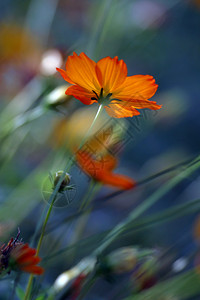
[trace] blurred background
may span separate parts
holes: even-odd
[[[116,172],[140,181],[151,175],[197,156],[200,148],[199,130],[200,126],[199,81],[200,59],[200,1],[190,0],[106,0],[34,0],[28,1],[0,1],[0,171],[0,240],[2,244],[17,234],[17,228],[20,227],[22,240],[35,246],[36,241],[35,230],[39,224],[40,216],[48,204],[49,186],[49,175],[64,168],[66,158],[82,137],[89,126],[97,106],[87,107],[77,100],[63,95],[68,85],[56,71],[56,67],[65,68],[66,57],[74,51],[78,53],[83,51],[95,61],[107,56],[117,56],[126,62],[128,69],[128,75],[147,74],[154,76],[159,87],[153,99],[164,106],[158,111],[142,110],[140,116],[119,120],[111,120],[105,116],[104,130],[112,122],[114,133],[115,154],[118,160]],[[104,186],[98,190],[92,203],[92,211],[83,231],[75,238],[74,234],[79,217],[74,215],[90,184],[90,180],[76,164],[70,172],[74,189],[60,199],[54,207],[40,255],[44,260],[45,274],[37,283],[37,287],[48,288],[60,273],[72,267],[96,248],[104,234],[127,216],[134,208],[173,176],[181,171],[183,167],[142,185],[137,188],[112,197],[106,197],[117,190]],[[158,278],[167,278],[183,269],[188,269],[194,264],[193,255],[197,247],[194,238],[194,224],[199,211],[193,213],[157,226],[145,227],[137,232],[131,230],[111,245],[107,251],[126,246],[139,246],[145,248],[161,249],[165,252],[166,266]],[[200,177],[198,171],[173,189],[145,214],[143,218],[161,212],[174,206],[196,200],[199,196]],[[130,273],[109,281],[102,277],[88,295],[88,299],[121,299],[131,293]],[[8,299],[9,290],[15,278],[12,274],[0,283],[0,299]],[[181,270],[174,268],[174,263],[181,258],[185,263]],[[20,286],[24,288],[28,278],[23,275],[20,279]],[[93,134],[102,130],[102,126],[98,125]],[[122,292],[127,283],[128,279],[129,287]],[[74,247],[68,247],[74,243]]]

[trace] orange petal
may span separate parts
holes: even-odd
[[[99,81],[101,85],[106,93],[111,93],[117,88],[125,81],[127,74],[127,67],[124,61],[122,60],[119,61],[117,56],[112,59],[111,57],[107,57],[102,59],[97,63],[96,70]]]
[[[110,172],[104,172],[101,177],[99,173],[99,175],[98,180],[103,183],[109,185],[122,189],[129,189],[133,188],[136,184],[136,182],[130,178],[126,176],[112,173]]]
[[[100,163],[104,165],[104,169],[108,171],[112,171],[117,165],[117,159],[112,155],[108,154],[104,156],[103,156],[100,162]]]
[[[42,267],[38,266],[34,266],[36,265],[32,266],[26,266],[21,268],[22,271],[35,274],[36,275],[40,275],[44,273],[44,269]]]
[[[93,102],[98,102],[95,100],[91,100],[92,97],[95,97],[95,94],[89,91],[88,90],[77,85],[73,85],[68,88],[65,93],[67,95],[71,95],[75,97],[75,98],[79,100],[84,104],[89,105],[95,103]]]
[[[128,101],[131,99],[141,100],[145,100],[151,98],[155,93],[159,85],[155,84],[155,80],[152,76],[148,75],[135,75],[133,76],[127,77],[126,79],[119,89],[115,91],[114,95],[113,93],[113,98],[117,98],[121,100],[125,100]]]
[[[141,113],[135,109],[136,108],[130,106],[124,107],[123,104],[112,104],[112,103],[107,107],[105,107],[105,108],[107,112],[111,117],[118,118],[122,118],[131,117],[135,115],[139,115]]]
[[[67,76],[71,81],[80,86],[88,90],[100,90],[100,85],[97,76],[95,68],[96,67],[96,63],[92,60],[85,54],[83,52],[78,56],[74,51],[73,56],[69,56],[66,63],[66,72]]]
[[[130,99],[126,101],[123,101],[123,102],[121,106],[125,109],[129,109],[129,107],[132,107],[137,109],[141,109],[148,108],[152,110],[157,110],[161,108],[162,106],[163,105],[159,105],[154,101],[145,100],[135,99]]]
[[[34,265],[38,264],[41,260],[38,256],[34,256],[30,257],[26,257],[18,259],[17,262],[18,264],[29,265]]]
[[[17,251],[19,252],[17,252],[16,253],[16,258],[17,260],[24,259],[24,258],[34,256],[36,253],[36,249],[30,248],[26,248],[28,249],[23,250],[25,249],[20,250],[22,249],[16,250]],[[15,249],[14,251],[15,252]]]
[[[60,73],[64,80],[72,84],[74,84],[74,82],[70,80],[70,79],[67,75],[66,71],[62,69],[58,68],[55,69],[59,72],[60,72]]]
[[[93,158],[91,154],[84,150],[79,150],[77,154],[77,160],[80,165],[85,172],[91,176],[96,178],[97,174],[100,172],[105,171],[109,171],[113,170],[116,166],[117,164],[117,160],[113,156],[109,154],[105,155],[99,160]]]
[[[99,173],[101,170],[102,172],[103,164],[98,161],[93,159],[92,157],[88,152],[79,150],[76,155],[76,157],[77,161],[84,172],[89,175],[93,178],[96,178],[98,172]]]

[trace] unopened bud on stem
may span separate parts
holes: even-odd
[[[70,183],[71,177],[68,173],[65,173],[65,176],[60,186],[59,191],[59,192],[63,192]],[[55,173],[54,180],[54,189],[58,183],[60,179],[63,174],[63,171],[58,171]]]

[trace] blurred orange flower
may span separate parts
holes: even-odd
[[[6,271],[10,274],[10,270],[19,270],[37,275],[41,275],[44,271],[45,270],[41,267],[36,265],[40,262],[41,259],[37,256],[36,255],[36,249],[30,248],[28,244],[25,244],[19,240],[18,241],[19,234],[20,236],[20,231],[19,231],[17,236],[15,239],[11,238],[7,245],[3,244],[0,248],[0,274],[2,271]]]
[[[11,252],[10,257],[11,259],[21,271],[31,273],[36,275],[40,275],[43,274],[44,270],[42,267],[36,265],[40,262],[41,259],[37,256],[36,255],[36,249],[30,248],[28,244],[23,244],[21,245],[17,245]]]
[[[39,63],[41,52],[41,47],[36,37],[32,33],[25,29],[16,22],[5,22],[0,24],[0,63],[5,62],[11,61],[11,63],[22,64],[28,65],[35,69]]]
[[[147,100],[154,95],[158,86],[155,82],[155,79],[149,75],[141,75],[127,76],[127,66],[123,60],[118,60],[117,56],[112,59],[110,56],[106,57],[100,60],[96,63],[92,60],[83,52],[78,56],[74,51],[73,55],[68,57],[66,64],[66,71],[59,68],[57,69],[65,80],[73,85],[67,89],[65,93],[73,96],[79,100],[84,104],[89,105],[97,102],[103,105],[110,116],[117,118],[130,117],[141,114],[137,109],[141,109],[148,108],[156,111],[162,107],[155,102]]]
[[[112,173],[117,164],[117,160],[112,156],[108,154],[100,157],[102,158],[98,160],[93,158],[91,154],[90,155],[87,151],[81,150],[79,150],[76,155],[77,162],[85,173],[94,179],[94,180],[104,184],[109,185],[116,187],[120,189],[129,189],[133,188],[136,184],[136,182],[130,178],[124,175],[116,174]]]

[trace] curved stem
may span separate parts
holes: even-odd
[[[199,158],[196,160],[194,160],[194,156],[193,158],[188,159],[177,164],[171,167],[165,169],[147,177],[138,181],[137,182],[136,186],[135,186],[131,189],[134,189],[143,185],[151,181],[176,170],[181,167],[189,167],[191,163],[197,162],[200,158]],[[113,192],[112,192],[100,199],[97,200],[106,201],[116,196],[118,196],[126,192],[129,192],[126,190],[121,190]]]
[[[46,112],[46,108],[43,106],[39,106],[29,111],[28,111],[24,113],[17,116],[6,124],[6,125],[3,129],[3,130],[0,134],[0,138],[1,142],[5,140],[8,136],[9,134],[13,133],[18,129],[24,125],[29,123],[34,120],[40,117]]]
[[[82,147],[89,136],[96,122],[96,121],[103,109],[103,105],[101,104],[99,107],[94,119],[91,125],[86,134],[83,138],[77,151],[79,151]]]
[[[38,240],[38,244],[36,250],[36,255],[38,255],[40,250],[41,246],[45,231],[48,220],[53,207],[53,205],[56,199],[56,195],[55,197],[51,203],[51,204],[47,212],[44,222],[42,226],[42,229],[39,241]],[[29,297],[31,290],[33,279],[33,275],[31,274],[29,278],[28,284],[27,287],[25,294],[24,300],[30,299],[29,298]]]
[[[59,191],[60,186],[63,180],[64,180],[65,174],[73,164],[74,162],[75,156],[74,154],[70,162],[68,162],[66,166],[62,175],[61,175],[59,180],[52,194],[51,195],[49,200],[50,206],[48,210],[43,224],[41,233],[40,238],[38,242],[36,255],[38,255],[40,250],[44,235],[47,223],[50,216],[51,210],[52,212],[53,205],[57,197],[57,195]],[[79,147],[78,150],[80,150],[84,144],[92,129],[99,115],[103,108],[103,105],[100,105],[97,112],[95,117],[86,135],[81,142]],[[32,285],[33,279],[33,275],[31,274],[29,278],[24,298],[24,300],[28,300],[31,292]]]
[[[153,205],[162,197],[169,191],[184,179],[186,178],[194,172],[199,168],[200,168],[200,156],[198,156],[188,168],[173,178],[163,186],[160,188],[148,198],[140,205],[134,209],[124,221],[120,222],[117,226],[113,228],[103,240],[101,245],[95,250],[93,254],[97,256],[101,254],[120,234],[124,232],[129,224],[135,220],[143,213]]]

